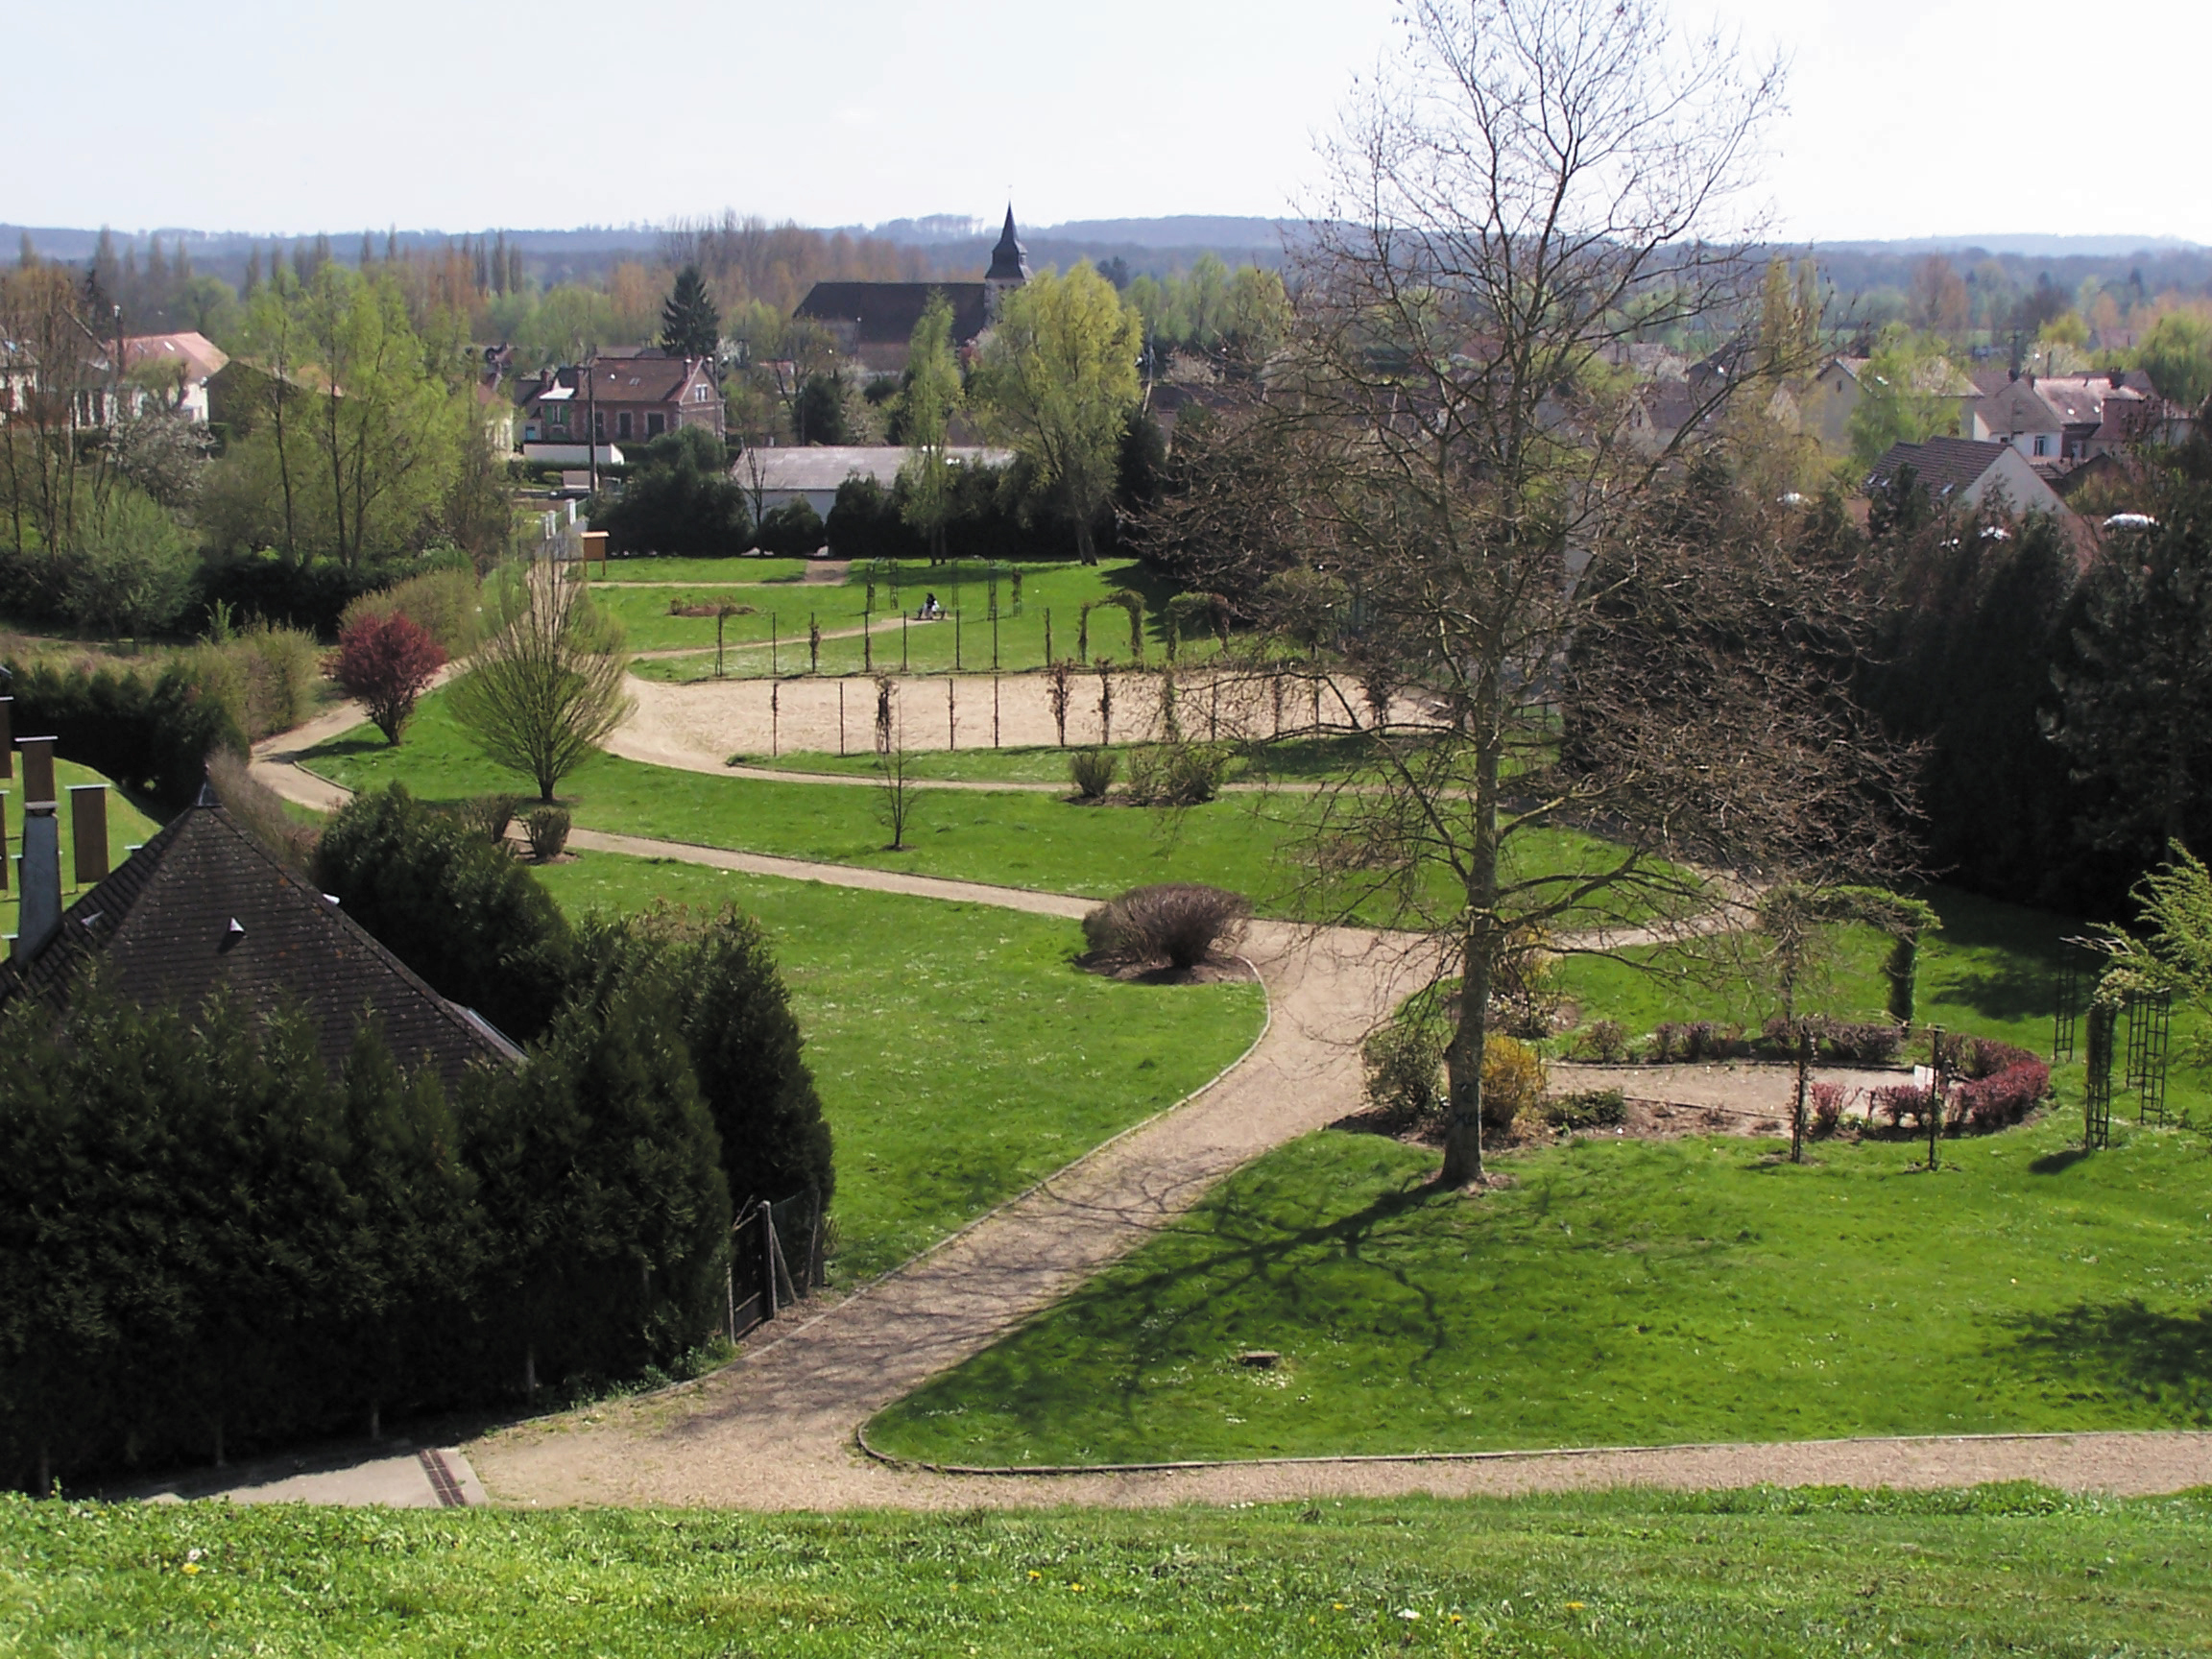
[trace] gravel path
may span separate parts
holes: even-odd
[[[656,1503],[780,1508],[1026,1506],[1070,1503],[1125,1506],[1415,1494],[1460,1497],[1636,1484],[1696,1490],[1762,1483],[1928,1487],[2031,1479],[2067,1489],[2148,1494],[2212,1482],[2212,1433],[2128,1433],[1913,1438],[1527,1452],[1474,1456],[1286,1460],[1065,1475],[959,1475],[892,1465],[862,1455],[856,1431],[874,1412],[993,1341],[1188,1210],[1213,1183],[1271,1147],[1358,1109],[1358,1040],[1427,970],[1421,947],[1401,937],[1255,923],[1246,949],[1270,996],[1270,1022],[1251,1052],[1196,1096],[1117,1138],[884,1278],[798,1322],[763,1326],[732,1367],[671,1391],[520,1424],[471,1443],[466,1455],[493,1502],[515,1504]],[[572,846],[1072,917],[1091,907],[1079,898],[576,830]],[[254,772],[291,799],[329,806],[346,793],[290,764],[290,756],[358,722],[359,710],[341,708],[256,751]],[[1787,1071],[1729,1070],[1707,1085],[1738,1106],[1766,1080],[1786,1100]],[[1695,1078],[1669,1076],[1665,1094],[1691,1094]]]

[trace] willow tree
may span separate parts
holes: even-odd
[[[951,422],[961,407],[963,389],[952,344],[952,311],[946,294],[933,291],[911,335],[906,381],[900,398],[900,414],[910,455],[903,469],[905,499],[902,511],[906,522],[927,541],[932,564],[944,561],[946,525],[954,509],[954,479],[948,450]]]
[[[1141,321],[1105,277],[1083,262],[1063,276],[1046,273],[1006,295],[991,331],[972,390],[990,428],[1026,463],[1037,487],[1072,520],[1081,564],[1096,564],[1094,527],[1112,493],[1128,416],[1139,400],[1138,358],[1142,345]]]
[[[1480,1178],[1482,1066],[1500,968],[1530,941],[1600,944],[1625,927],[1691,926],[1733,887],[1697,874],[1722,866],[1760,875],[1812,858],[1855,867],[1879,857],[1894,776],[1849,699],[1861,581],[1848,542],[1818,546],[1799,510],[1740,492],[1705,445],[1730,398],[1805,370],[1760,347],[1758,225],[1738,206],[1781,92],[1778,68],[1746,64],[1723,38],[1676,39],[1655,0],[1411,0],[1404,51],[1354,109],[1334,154],[1336,192],[1314,216],[1297,270],[1298,320],[1250,405],[1207,424],[1165,539],[1192,553],[1186,579],[1265,611],[1272,573],[1302,567],[1344,584],[1330,628],[1351,673],[1321,676],[1314,690],[1368,737],[1366,764],[1324,797],[1309,854],[1334,904],[1394,907],[1439,942],[1440,974],[1462,983],[1447,1054],[1445,1184]],[[1686,336],[1718,348],[1713,364],[1658,404],[1632,370],[1637,341]]]

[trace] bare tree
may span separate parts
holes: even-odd
[[[524,566],[504,597],[502,623],[474,653],[469,671],[451,686],[448,708],[487,757],[536,781],[541,802],[553,803],[556,784],[592,756],[598,745],[628,714],[634,705],[622,688],[627,666],[619,632],[596,612],[582,582],[568,580],[563,565],[546,560]]]
[[[1334,641],[1354,672],[1316,681],[1355,727],[1362,682],[1401,686],[1418,715],[1368,719],[1367,765],[1324,799],[1310,867],[1332,907],[1387,905],[1441,939],[1442,973],[1462,980],[1450,1044],[1444,1184],[1481,1177],[1481,1071],[1496,975],[1515,939],[1590,940],[1591,930],[1688,921],[1715,900],[1699,867],[1793,867],[1801,856],[1856,864],[1882,857],[1893,774],[1849,703],[1854,572],[1812,568],[1802,514],[1742,499],[1711,463],[1687,464],[1731,396],[1800,367],[1764,360],[1750,226],[1726,223],[1780,94],[1778,68],[1747,68],[1725,39],[1676,40],[1655,0],[1409,0],[1407,49],[1356,110],[1334,156],[1338,196],[1316,215],[1301,270],[1299,324],[1254,407],[1217,422],[1167,541],[1225,551],[1190,577],[1263,613],[1287,569],[1340,579],[1352,596]],[[1665,332],[1719,346],[1677,425],[1656,429],[1625,348]]]
[[[877,736],[878,780],[878,814],[893,837],[887,850],[904,851],[904,834],[913,811],[915,790],[910,772],[909,754],[903,739],[902,710],[899,709],[896,685],[887,677],[878,677]]]

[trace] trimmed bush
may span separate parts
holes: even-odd
[[[206,692],[182,660],[172,660],[156,674],[109,668],[89,672],[74,661],[44,659],[11,664],[15,735],[56,735],[59,755],[97,770],[124,787],[146,794],[168,809],[180,809],[194,801],[204,781],[207,757],[218,748],[244,753],[248,741],[221,699]]]
[[[1910,1125],[1917,1131],[1926,1127],[1929,1114],[1937,1109],[1937,1100],[1934,1091],[1907,1084],[1873,1089],[1868,1094],[1869,1116],[1878,1113],[1887,1118],[1892,1128]]]
[[[1230,753],[1221,746],[1193,742],[1156,744],[1138,752],[1131,765],[1131,794],[1152,805],[1177,806],[1198,805],[1216,799],[1230,764]]]
[[[1624,1027],[1618,1021],[1604,1019],[1595,1022],[1579,1035],[1576,1046],[1577,1051],[1585,1058],[1601,1063],[1613,1064],[1624,1061],[1628,1055],[1628,1045]]]
[[[1545,1121],[1556,1129],[1571,1130],[1620,1126],[1627,1120],[1624,1092],[1618,1088],[1581,1091],[1544,1102],[1541,1114]]]
[[[1887,1065],[1894,1061],[1902,1046],[1904,1033],[1901,1027],[1885,1022],[1855,1023],[1837,1022],[1822,1022],[1815,1028],[1819,1050],[1823,1057],[1840,1063],[1872,1066]]]
[[[2044,1095],[2049,1086],[2049,1068],[2041,1060],[2031,1055],[2005,1069],[1959,1087],[1955,1098],[1958,1117],[1979,1132],[1992,1132],[2020,1122]]]
[[[1093,956],[1100,962],[1132,965],[1164,962],[1178,970],[1188,971],[1238,942],[1251,910],[1248,900],[1217,887],[1192,883],[1166,883],[1135,888],[1087,914],[1082,925]]]
[[[1535,1048],[1509,1036],[1492,1033],[1485,1041],[1482,1065],[1481,1119],[1485,1133],[1506,1133],[1523,1114],[1539,1107],[1546,1094],[1548,1079],[1543,1060]]]
[[[1831,1138],[1838,1132],[1850,1097],[1854,1092],[1842,1085],[1827,1082],[1814,1082],[1810,1087],[1812,1113],[1811,1131],[1815,1139]]]
[[[1401,1017],[1370,1033],[1361,1046],[1365,1098],[1371,1108],[1401,1127],[1433,1123],[1442,1118],[1445,1102],[1442,1081],[1443,1040],[1433,1023]]]
[[[509,829],[522,805],[522,797],[511,794],[490,794],[472,799],[458,809],[456,815],[462,823],[495,846],[504,846]]]
[[[1095,748],[1076,751],[1070,757],[1070,779],[1082,799],[1093,801],[1103,799],[1111,787],[1118,769],[1118,757],[1114,751]]]
[[[563,853],[571,826],[571,817],[566,809],[555,806],[538,806],[527,813],[523,819],[525,830],[534,857],[541,861],[555,858]]]

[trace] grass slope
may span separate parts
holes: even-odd
[[[791,992],[836,1142],[837,1278],[847,1282],[885,1270],[1106,1139],[1200,1087],[1258,1036],[1265,1002],[1257,985],[1145,986],[1106,980],[1070,966],[1082,939],[1074,923],[999,910],[593,854],[539,872],[564,908],[635,911],[658,901],[705,906],[733,902],[763,922]]]
[[[20,902],[18,857],[21,852],[23,783],[19,760],[14,777],[0,785],[0,797],[5,799],[7,841],[6,847],[8,890],[0,895],[0,934],[12,934],[17,930]],[[67,791],[71,785],[109,783],[109,780],[82,764],[56,758],[56,782],[62,795],[60,835],[64,909],[84,890],[78,882]],[[110,869],[122,864],[130,847],[149,841],[160,827],[132,804],[120,790],[109,785],[107,807]]]
[[[763,1517],[669,1512],[339,1511],[300,1506],[94,1505],[0,1499],[0,1617],[12,1650],[57,1655],[467,1655],[733,1656],[1154,1655],[1178,1659],[1402,1652],[1618,1655],[2204,1652],[2212,1619],[2205,1499],[2074,1500],[2027,1486],[1929,1495],[1753,1491],[1697,1497],[1625,1493],[1479,1503],[1360,1502],[1257,1509]]]
[[[1161,1238],[1011,1337],[886,1410],[869,1431],[884,1449],[935,1460],[998,1464],[1773,1439],[1865,1434],[2212,1426],[2212,1187],[2202,1142],[2185,1132],[2140,1132],[2089,1159],[2067,1151],[2064,1126],[2051,1123],[1945,1145],[1940,1173],[1915,1170],[1916,1144],[1825,1142],[1802,1167],[1776,1161],[1778,1145],[1727,1138],[1653,1143],[1593,1139],[1505,1160],[1516,1185],[1473,1200],[1428,1190],[1434,1156],[1378,1137],[1324,1131],[1258,1160]],[[1239,1369],[1232,1357],[1249,1347],[1282,1351],[1279,1370]]]

